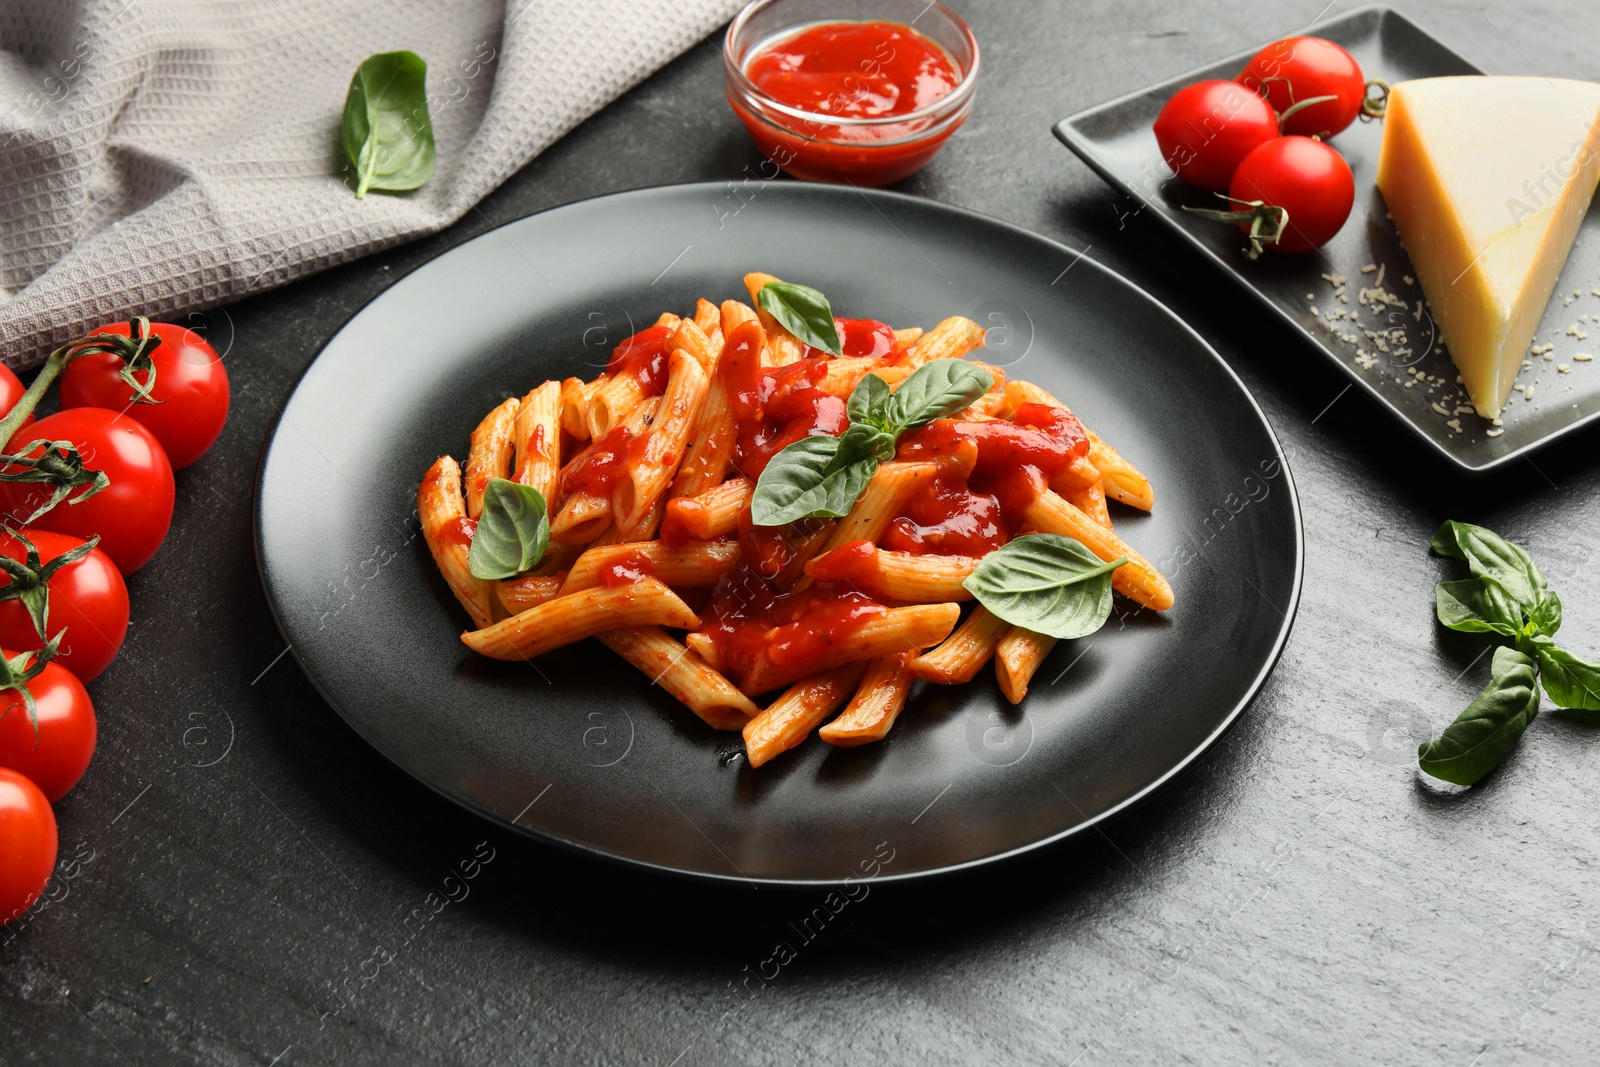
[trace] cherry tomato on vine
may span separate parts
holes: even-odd
[[[125,638],[129,620],[129,600],[124,580],[111,559],[96,547],[83,557],[49,574],[46,586],[49,596],[47,631],[52,637],[63,629],[67,630],[53,662],[71,671],[83,683],[91,682],[113,661]],[[23,652],[40,648],[45,644],[21,599],[0,600],[0,646]],[[24,535],[37,548],[42,570],[60,556],[84,544],[79,538],[34,528]],[[0,553],[26,564],[27,548],[17,537],[0,530]],[[13,578],[0,572],[0,594],[13,584]]]
[[[8,367],[0,364],[0,418],[11,411],[25,391],[25,387],[15,373]],[[34,417],[31,412],[24,420],[16,434],[16,439],[21,443],[32,439],[20,436],[34,423]]]
[[[1215,191],[1226,190],[1236,166],[1254,147],[1280,136],[1277,115],[1264,99],[1235,82],[1208,79],[1182,88],[1167,101],[1153,126],[1162,157],[1183,180],[1198,187]]]
[[[59,801],[80,781],[92,758],[98,731],[93,705],[81,682],[70,672],[53,661],[44,665],[42,672],[26,683],[35,701],[36,717],[31,717],[15,690],[0,691],[0,766],[27,776],[44,794],[51,804]],[[8,658],[15,653],[3,652]]]
[[[1263,93],[1271,107],[1281,115],[1297,102],[1328,95],[1336,99],[1311,104],[1282,120],[1284,134],[1332,136],[1347,128],[1361,112],[1366,90],[1364,75],[1355,59],[1341,45],[1315,36],[1296,36],[1280,40],[1263,48],[1245,67],[1235,80],[1254,93]]]
[[[159,403],[133,403],[134,389],[119,377],[125,365],[121,357],[106,352],[81,356],[68,365],[59,380],[60,408],[98,407],[120,412],[144,424],[163,446],[174,469],[183,469],[197,460],[213,445],[227,419],[230,397],[229,378],[216,351],[196,331],[177,324],[151,323],[151,333],[161,341],[149,354],[157,376],[150,396]],[[131,324],[124,322],[102,326],[91,333],[133,336]]]
[[[36,901],[46,886],[55,863],[58,845],[56,821],[46,796],[31,780],[16,771],[0,768],[0,927],[20,916]]]
[[[157,439],[142,424],[114,412],[97,408],[73,408],[40,419],[31,432],[33,440],[69,441],[79,449],[85,469],[105,472],[110,486],[79,503],[75,503],[86,487],[75,487],[64,500],[29,525],[29,529],[43,529],[85,539],[97,534],[102,538],[99,547],[124,576],[134,573],[156,553],[170,526],[175,500],[173,469]],[[53,485],[32,483],[0,482],[0,510],[18,524],[51,498]],[[30,458],[43,453],[37,448],[29,454]]]
[[[1348,164],[1336,150],[1317,139],[1301,136],[1286,136],[1259,146],[1241,161],[1229,187],[1229,198],[1240,201],[1262,201],[1267,205],[1288,210],[1288,225],[1272,248],[1286,254],[1305,253],[1324,244],[1336,234],[1348,218],[1354,199],[1354,177]],[[1248,233],[1250,226],[1241,223],[1240,228]]]

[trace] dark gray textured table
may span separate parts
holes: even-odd
[[[722,100],[719,53],[705,42],[568,137],[443,236],[350,265],[209,316],[234,375],[234,412],[220,447],[180,478],[178,513],[167,547],[131,581],[135,619],[124,654],[94,687],[102,738],[87,779],[59,808],[63,862],[54,903],[0,933],[0,1063],[249,1063],[1198,1062],[1595,1063],[1596,920],[1595,729],[1542,716],[1502,769],[1467,794],[1428,788],[1415,771],[1414,744],[1448,722],[1482,682],[1476,643],[1437,630],[1430,591],[1442,570],[1425,543],[1443,517],[1480,520],[1531,547],[1564,597],[1572,647],[1600,653],[1595,433],[1583,434],[1490,481],[1456,478],[1246,302],[1192,270],[1168,236],[1126,210],[1048,131],[1061,115],[1306,24],[1317,4],[960,3],[984,46],[986,70],[974,117],[908,191],[995,215],[1079,247],[1144,286],[1195,325],[1243,376],[1291,453],[1308,528],[1306,590],[1295,631],[1275,674],[1239,725],[1172,788],[1102,831],[1003,867],[918,885],[878,885],[805,944],[791,930],[818,894],[709,887],[632,874],[523,842],[451,807],[384,761],[341,724],[284,652],[258,585],[250,544],[251,488],[259,445],[300,371],[343,321],[400,274],[493,225],[588,195],[646,185],[740,176],[759,159]],[[1571,3],[1408,4],[1405,12],[1489,71],[1596,78],[1600,11]],[[489,856],[465,895],[445,877],[473,856]],[[782,939],[799,950],[774,978],[768,958]]]

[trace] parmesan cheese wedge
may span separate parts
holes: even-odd
[[[1377,181],[1468,394],[1480,416],[1491,419],[1502,410],[1600,178],[1600,84],[1535,77],[1462,76],[1414,80],[1393,85],[1388,98]]]

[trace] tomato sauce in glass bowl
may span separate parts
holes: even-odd
[[[902,180],[925,166],[966,118],[973,104],[979,57],[977,44],[966,24],[944,5],[920,0],[883,0],[853,3],[818,3],[813,0],[756,0],[731,23],[724,51],[726,88],[729,102],[763,153],[786,172],[801,179],[879,186]]]

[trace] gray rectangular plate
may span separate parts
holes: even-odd
[[[1352,214],[1338,235],[1320,251],[1301,256],[1266,255],[1253,264],[1242,257],[1243,237],[1232,227],[1187,215],[1180,206],[1216,206],[1215,198],[1176,179],[1161,160],[1151,127],[1164,102],[1181,86],[1206,78],[1233,78],[1259,47],[1071,116],[1056,124],[1054,133],[1105,180],[1128,196],[1127,214],[1150,210],[1317,350],[1452,463],[1469,472],[1484,473],[1521,458],[1600,416],[1600,361],[1575,362],[1577,352],[1600,352],[1600,212],[1589,213],[1536,334],[1534,345],[1555,344],[1552,361],[1533,356],[1502,416],[1502,432],[1490,437],[1491,424],[1470,411],[1456,380],[1455,366],[1439,344],[1425,306],[1417,317],[1421,286],[1404,281],[1412,269],[1374,183],[1382,130],[1379,122],[1357,122],[1330,141],[1349,160],[1358,186]],[[1401,15],[1386,7],[1368,7],[1315,26],[1310,32],[1338,42],[1355,56],[1367,78],[1393,83],[1423,77],[1484,73]],[[1406,303],[1406,309],[1359,303],[1360,289],[1374,287],[1376,272],[1362,273],[1368,264],[1385,268],[1384,290]],[[1398,330],[1405,338],[1382,352],[1364,332]],[[1340,303],[1324,274],[1345,276],[1348,304]],[[1357,310],[1358,321],[1336,320],[1337,331],[1329,332],[1326,315]],[[1413,369],[1430,379],[1407,387]],[[1533,400],[1524,399],[1519,387],[1534,384]],[[1572,326],[1594,336],[1586,339],[1567,333]],[[1284,353],[1285,362],[1303,357],[1296,351]]]

